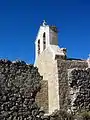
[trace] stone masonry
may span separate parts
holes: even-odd
[[[85,69],[89,67],[90,67],[90,59],[86,60],[76,59],[68,59],[66,52],[67,51],[66,48],[60,48],[58,45],[58,37],[57,33],[58,31],[56,27],[54,27],[47,25],[48,24],[44,21],[43,25],[41,25],[35,41],[35,64],[34,64],[37,68],[38,66],[38,70],[41,76],[43,76],[42,87],[36,98],[37,103],[42,107],[42,109],[46,111],[46,113],[50,114],[56,110],[64,109],[67,110],[71,110],[71,105],[75,97],[73,96],[71,96],[71,89],[69,85],[69,74],[72,69]]]
[[[39,57],[39,58],[36,64],[38,68],[38,70],[41,76],[43,76],[43,81],[47,81],[48,85],[47,87],[48,89],[48,97],[44,95],[43,102],[45,103],[47,97],[48,101],[48,102],[46,106],[43,106],[49,109],[47,110],[50,114],[51,113],[56,109],[59,109],[59,95],[58,97],[59,93],[59,90],[58,77],[57,61],[52,59],[52,55],[49,50],[45,50]],[[39,98],[41,97],[40,95]],[[43,103],[42,105],[44,105]]]
[[[58,75],[59,89],[59,99],[60,109],[65,109],[69,110],[69,107],[71,107],[71,102],[74,98],[72,100],[70,95],[71,89],[69,86],[69,78],[68,80],[69,75],[69,71],[75,69],[75,68],[78,69],[84,69],[88,67],[88,65],[86,61],[78,60],[69,60],[65,59],[67,60],[57,60],[58,66],[57,65],[58,69]]]
[[[40,105],[41,103],[43,109],[47,111],[46,112],[50,114],[56,109],[67,109],[68,111],[70,104],[69,106],[70,102],[71,99],[69,98],[70,94],[69,83],[68,76],[68,72],[70,69],[79,68],[84,69],[88,67],[88,65],[86,61],[78,60],[59,59],[57,59],[53,60],[52,54],[50,53],[49,49],[46,49],[39,57],[37,63],[37,65],[39,72],[43,77],[43,85],[45,80],[45,83],[47,80],[47,85],[49,85],[44,87],[48,88],[47,91],[45,88],[41,88],[44,89],[43,93],[42,92],[38,93],[38,97],[39,99],[37,99],[38,103],[40,102]],[[40,97],[42,100],[43,101],[39,101]],[[49,92],[47,94],[45,92]],[[42,96],[43,96],[45,97],[42,98]],[[49,96],[44,96],[47,95],[48,95]],[[44,94],[45,95],[41,95],[43,94]]]

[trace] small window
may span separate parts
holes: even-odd
[[[46,36],[44,31],[43,36],[44,39]]]
[[[46,35],[44,31],[43,36],[43,51],[46,47]]]
[[[40,53],[40,38],[38,41],[38,56]]]

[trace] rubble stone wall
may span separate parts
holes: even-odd
[[[70,69],[79,68],[84,69],[88,67],[87,62],[86,61],[74,60],[57,60],[58,73],[59,85],[59,95],[60,109],[67,109],[68,110],[70,105],[71,105],[70,90],[69,86],[68,73]]]
[[[40,89],[40,82],[42,79],[42,78],[39,73],[37,68],[32,65],[28,65],[23,61],[18,61],[14,62],[14,63],[8,60],[0,60],[0,120],[14,120],[19,119],[17,120],[23,119],[21,120],[32,119],[34,117],[35,117],[36,112],[38,113],[39,108],[36,103],[35,101],[35,97],[37,93]]]
[[[40,108],[44,110],[46,114],[47,112],[48,114],[48,81],[46,80],[47,81],[43,80],[41,82],[41,88],[39,92],[37,93],[36,97],[36,101],[38,105],[39,107],[40,105]]]
[[[90,68],[86,69],[82,69],[84,70],[80,69],[75,69],[71,71],[71,74],[69,80],[70,78],[70,80],[69,84],[70,82],[70,87],[72,91],[71,97],[75,96],[74,97],[74,99],[72,103],[73,107],[72,109],[77,112],[88,111],[90,111]]]

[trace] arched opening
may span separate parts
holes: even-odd
[[[43,36],[43,51],[46,47],[46,35],[44,31]]]
[[[40,53],[40,38],[38,41],[38,56]]]

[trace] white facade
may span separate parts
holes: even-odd
[[[45,49],[51,45],[58,45],[58,41],[57,32],[53,31],[49,25],[47,25],[45,21],[44,21],[42,25],[40,26],[35,42],[35,62],[38,56],[39,56],[38,51],[38,40],[40,40],[40,55],[44,50],[43,40],[43,36],[45,33],[45,38],[46,48]]]
[[[55,59],[55,55],[59,55],[64,56],[66,55],[66,49],[64,48],[59,48],[58,43],[58,39],[57,28],[55,26],[51,26],[47,25],[45,21],[44,21],[42,25],[40,26],[35,42],[35,61],[34,65],[35,65],[38,57],[41,53],[49,47],[53,55],[53,59]],[[43,38],[44,35],[45,38]]]

